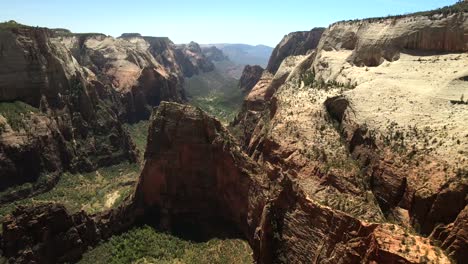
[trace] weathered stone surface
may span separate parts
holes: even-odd
[[[271,56],[266,70],[273,74],[275,74],[284,59],[289,56],[301,55],[305,55],[310,51],[316,48],[319,43],[322,34],[325,30],[325,28],[315,28],[310,31],[306,31],[294,32],[289,34],[284,37],[278,45],[274,49]]]
[[[261,67],[257,65],[252,66],[250,65],[246,65],[243,70],[242,75],[239,82],[239,87],[243,93],[249,93],[252,89],[255,86],[262,76],[264,69]]]
[[[415,250],[408,254],[400,252],[399,240],[404,232],[394,225],[381,225],[362,222],[348,215],[317,204],[303,193],[287,174],[267,174],[261,167],[240,151],[234,140],[218,121],[209,117],[197,108],[171,103],[162,103],[153,116],[146,153],[146,162],[136,192],[136,203],[156,215],[160,227],[176,232],[180,229],[205,231],[234,230],[247,239],[254,250],[255,260],[259,263],[302,263],[314,261],[322,263],[384,262],[417,263],[425,250]],[[430,251],[428,258],[441,263],[448,263],[448,259],[443,255],[437,256],[427,239],[415,237],[415,245]],[[390,228],[396,229],[393,233]]]
[[[148,119],[153,106],[157,106],[161,100],[182,102],[185,98],[182,86],[183,82],[183,70],[177,59],[179,53],[173,43],[167,38],[143,37],[133,34],[126,34],[117,39],[100,34],[78,35],[65,35],[57,34],[56,41],[65,45],[72,53],[74,57],[80,64],[89,69],[100,82],[115,89],[123,98],[124,107],[119,113],[119,118],[126,121],[135,122],[144,119]]]
[[[186,45],[178,45],[177,49],[180,55],[178,56],[179,60],[179,63],[182,67],[185,77],[191,77],[196,74],[203,72],[208,72],[214,70],[214,65],[211,60],[207,59],[202,51],[202,50],[198,44],[193,41]]]
[[[460,213],[454,222],[447,225],[441,225],[435,228],[432,234],[431,233],[431,238],[437,240],[441,242],[441,247],[447,251],[451,257],[459,263],[463,263],[468,257],[468,251],[465,249],[468,249],[468,206],[466,206]]]
[[[120,207],[94,215],[89,215],[83,211],[71,215],[61,204],[44,204],[33,207],[19,207],[4,219],[0,246],[3,256],[9,259],[10,263],[72,263],[77,262],[88,248],[95,246],[101,241],[127,230],[142,216],[142,211],[138,209],[128,200]]]
[[[233,129],[234,133],[239,140],[244,149],[248,146],[252,136],[254,130],[261,117],[262,113],[267,109],[267,103],[269,99],[267,95],[268,90],[272,81],[273,77],[270,73],[264,72],[257,83],[251,90],[244,100],[243,104],[241,109],[236,117],[230,125]]]
[[[443,18],[439,15],[431,16],[411,16],[399,18],[393,18],[383,19],[373,22],[366,20],[350,22],[339,22],[332,25],[325,31],[319,45],[318,49],[327,51],[344,49],[353,51],[348,61],[358,66],[377,66],[384,62],[384,60],[391,61],[399,60],[401,51],[412,52],[421,52],[425,51],[444,52],[464,52],[468,51],[468,46],[466,36],[468,29],[468,22],[466,13],[456,13]]]
[[[17,28],[1,30],[0,44],[3,48],[0,58],[0,100],[4,106],[2,127],[0,131],[1,165],[0,170],[2,175],[1,190],[21,183],[37,181],[40,175],[50,174],[49,178],[40,182],[31,189],[9,194],[10,198],[5,197],[0,200],[5,201],[34,193],[38,190],[45,190],[55,183],[57,175],[64,170],[75,171],[89,171],[101,166],[106,166],[126,160],[135,161],[136,155],[134,146],[118,119],[118,114],[119,100],[112,91],[106,90],[101,83],[95,80],[91,72],[80,66],[66,47],[52,38],[54,33],[48,29],[19,26]],[[21,118],[10,113],[10,108],[23,112]],[[24,102],[30,105],[23,105],[19,102]]]

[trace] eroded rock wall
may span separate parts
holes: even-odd
[[[305,55],[310,51],[316,48],[319,43],[322,34],[325,30],[325,28],[315,28],[310,31],[304,31],[294,32],[290,33],[284,37],[278,45],[274,49],[268,63],[266,70],[273,74],[275,74],[283,60],[288,56]]]
[[[162,103],[153,116],[146,153],[146,163],[136,191],[136,204],[157,215],[160,227],[173,231],[185,226],[193,226],[192,230],[230,230],[234,228],[249,241],[254,251],[255,259],[258,263],[304,263],[312,261],[323,263],[350,263],[364,261],[413,263],[419,261],[425,250],[415,250],[410,253],[400,252],[398,242],[405,232],[393,225],[370,224],[316,203],[304,194],[299,186],[285,173],[266,173],[261,167],[242,152],[225,128],[216,120],[209,117],[198,108],[172,103]],[[428,257],[441,263],[448,263],[448,259],[443,255],[437,256],[427,239],[415,237],[416,245],[429,250]],[[382,241],[393,241],[389,245]]]
[[[101,166],[106,166],[126,160],[135,161],[136,157],[134,146],[119,120],[115,109],[119,109],[119,100],[112,90],[107,89],[84,68],[80,66],[66,47],[52,39],[53,32],[47,29],[20,26],[12,29],[2,29],[0,34],[4,36],[0,40],[2,51],[0,58],[0,84],[2,108],[2,127],[0,134],[2,190],[17,184],[37,181],[42,174],[50,174],[52,179],[46,178],[36,189],[50,188],[51,183],[55,182],[55,176],[64,170],[75,171],[89,171]],[[30,193],[35,191],[28,190],[24,193]],[[30,168],[24,164],[31,164]]]
[[[441,15],[427,16],[409,16],[401,18],[397,18],[381,19],[376,21],[366,20],[350,22],[339,22],[332,25],[324,32],[317,49],[326,51],[337,50],[351,50],[352,54],[348,57],[348,61],[353,64],[359,66],[378,66],[385,61],[395,61],[399,59],[401,51],[418,53],[425,52],[464,52],[468,51],[468,38],[467,40],[468,26],[467,17],[466,13],[455,13],[445,17]]]

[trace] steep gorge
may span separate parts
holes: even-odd
[[[2,203],[33,195],[51,188],[56,183],[62,171],[87,172],[124,161],[136,162],[137,155],[132,141],[122,125],[125,121],[131,123],[150,118],[152,108],[164,100],[182,102],[186,100],[183,88],[184,77],[203,71],[211,71],[213,66],[201,52],[200,48],[193,50],[194,43],[188,46],[176,46],[167,38],[144,37],[134,34],[127,34],[117,39],[101,34],[74,34],[68,31],[29,27],[10,22],[0,26],[1,39],[0,74],[1,127],[0,134],[0,190],[4,192],[1,197]],[[25,162],[31,166],[25,167]]]
[[[144,91],[157,79],[158,86],[173,92],[166,100],[183,102],[183,93],[177,92],[180,83],[159,85],[172,78],[179,80],[188,70],[170,64],[170,60],[150,59],[150,68],[139,59],[155,48],[155,41],[141,51],[145,38],[131,34],[115,40],[99,35],[88,40],[83,56],[72,61],[99,61],[98,57],[113,58],[102,64],[86,64],[91,68],[110,69],[106,80],[82,69],[85,80],[96,78],[111,94],[132,93],[135,89],[145,101],[139,105],[159,105],[153,111],[145,155],[145,165],[134,193],[121,207],[95,215],[71,214],[56,204],[36,208],[20,208],[11,214],[3,225],[2,249],[8,257],[26,263],[32,261],[64,262],[78,260],[87,247],[142,222],[179,235],[198,237],[237,236],[248,240],[257,263],[462,263],[467,257],[467,142],[464,126],[467,122],[467,104],[451,104],[461,93],[468,93],[467,83],[462,81],[468,75],[467,12],[438,13],[335,23],[325,30],[313,30],[311,37],[304,37],[307,32],[291,33],[278,45],[264,73],[246,71],[245,80],[258,79],[246,97],[241,111],[229,127],[236,138],[218,121],[196,107],[160,101]],[[135,58],[128,61],[105,49],[108,41],[122,42],[111,47],[130,49]],[[166,50],[169,53],[185,55],[200,50],[194,44]],[[184,61],[199,65],[201,72],[211,67],[195,57]],[[45,222],[67,223],[51,233],[52,227],[43,228]],[[126,119],[131,111],[123,110],[115,119]],[[33,100],[36,96],[19,93],[22,100]],[[148,118],[151,109],[137,112]],[[140,67],[143,78],[130,69]],[[136,121],[142,116],[132,114]],[[93,112],[83,110],[83,116]],[[62,145],[44,143],[51,147]]]

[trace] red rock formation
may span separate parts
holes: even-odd
[[[268,94],[271,94],[268,91],[272,81],[273,77],[270,73],[264,72],[260,79],[245,98],[243,103],[242,108],[236,117],[230,125],[233,129],[236,136],[241,142],[241,145],[245,148],[248,146],[257,123],[258,123],[264,111],[268,109],[267,105],[270,98],[269,98]]]
[[[39,182],[31,188],[12,193],[0,200],[6,201],[50,188],[56,180],[56,176],[64,170],[75,171],[90,171],[100,166],[111,165],[125,160],[136,161],[136,155],[134,146],[118,119],[117,113],[119,106],[119,100],[112,91],[107,90],[74,60],[69,50],[52,38],[53,32],[43,28],[32,28],[18,25],[18,27],[0,30],[2,51],[0,58],[0,102],[22,101],[28,104],[5,103],[2,114],[2,128],[0,132],[0,189],[4,190],[9,187],[26,182],[34,182],[45,173],[55,176]],[[11,106],[22,113],[22,118],[9,114]],[[108,106],[114,103],[113,107]]]
[[[337,263],[375,262],[380,263],[416,263],[424,252],[416,250],[409,255],[399,251],[398,242],[403,235],[401,230],[395,226],[364,223],[350,216],[317,204],[303,194],[299,187],[285,174],[267,174],[254,162],[240,151],[234,140],[217,120],[211,119],[198,108],[170,103],[162,103],[152,118],[148,143],[145,155],[146,161],[136,192],[136,203],[156,215],[161,227],[172,231],[189,226],[194,226],[199,230],[230,230],[234,228],[249,241],[254,251],[255,259],[258,263],[304,263],[308,262]],[[448,261],[444,255],[437,257],[426,239],[414,238],[421,247],[432,250],[429,257],[442,263]],[[215,227],[212,223],[222,223]],[[397,229],[393,233],[390,228]]]
[[[7,217],[3,225],[4,232],[1,241],[1,248],[6,256],[16,263],[60,263],[78,260],[87,247],[95,245],[100,240],[125,230],[140,219],[170,231],[198,231],[194,236],[215,236],[233,232],[247,239],[254,251],[254,257],[257,263],[418,263],[424,260],[440,263],[449,263],[444,254],[437,254],[427,239],[408,234],[397,226],[362,222],[351,216],[318,204],[304,194],[300,188],[287,174],[279,173],[267,174],[261,167],[242,152],[228,132],[218,121],[208,116],[198,108],[172,103],[163,102],[152,116],[146,153],[146,162],[134,196],[120,207],[97,215],[89,216],[82,212],[70,216],[62,206],[50,204],[31,208],[20,208]],[[409,251],[403,248],[410,247]]]
[[[19,207],[4,219],[0,245],[2,252],[2,256],[6,257],[12,263],[68,263],[77,262],[88,248],[95,246],[102,240],[106,240],[111,236],[126,230],[133,225],[141,213],[129,201],[118,208],[95,215],[89,215],[82,211],[71,215],[61,204],[45,204],[34,207]]]
[[[434,229],[433,233],[431,234],[431,238],[437,240],[441,242],[441,248],[445,249],[449,254],[447,254],[459,263],[462,263],[468,259],[468,206],[466,206],[460,213],[454,222],[447,225],[440,225]]]
[[[262,76],[264,69],[261,67],[257,65],[252,66],[250,65],[246,65],[243,70],[242,75],[239,82],[239,87],[243,93],[249,93],[252,89],[255,86]]]
[[[305,55],[310,51],[316,48],[319,43],[322,34],[325,30],[325,28],[315,28],[310,31],[306,31],[294,32],[286,35],[276,47],[273,51],[267,66],[266,70],[273,74],[275,74],[279,67],[281,63],[286,57],[296,55]]]
[[[186,45],[181,45],[177,46],[177,50],[179,51],[178,62],[182,67],[184,76],[191,77],[202,72],[208,72],[214,70],[214,64],[210,60],[206,58],[202,50],[198,44],[193,41]]]

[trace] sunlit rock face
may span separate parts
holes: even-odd
[[[414,263],[424,251],[415,250],[409,254],[399,253],[399,240],[404,234],[403,230],[393,225],[370,224],[316,203],[305,195],[299,186],[291,180],[287,174],[266,173],[258,164],[241,152],[235,141],[225,128],[216,120],[208,116],[199,109],[189,106],[172,103],[162,103],[152,116],[147,148],[145,154],[146,162],[135,195],[135,202],[139,207],[151,212],[162,228],[176,232],[181,228],[189,226],[203,234],[218,235],[223,231],[235,229],[242,236],[248,240],[254,251],[255,259],[258,263],[303,263],[313,261],[324,263],[348,263],[364,261]],[[414,237],[418,247],[432,251],[434,250],[427,239]],[[430,254],[430,258],[443,263],[448,263],[448,259],[443,255]],[[383,241],[391,241],[390,245]]]
[[[348,60],[353,64],[359,66],[376,66],[381,64],[385,61],[398,61],[401,51],[412,52],[410,51],[418,52],[431,51],[455,53],[464,52],[468,51],[468,38],[466,33],[468,32],[468,22],[464,13],[457,13],[444,17],[443,15],[427,16],[410,16],[401,18],[377,19],[375,21],[371,19],[359,21],[347,22],[338,22],[329,27],[324,33],[319,48],[327,51],[344,49],[353,51]]]
[[[232,124],[232,130],[249,156],[269,171],[288,171],[309,197],[336,210],[349,213],[363,221],[396,221],[403,226],[410,226],[424,235],[433,234],[432,238],[442,241],[452,257],[460,261],[466,239],[461,231],[466,204],[467,172],[465,133],[466,105],[459,104],[461,94],[468,94],[466,41],[467,13],[451,13],[443,15],[406,16],[335,23],[325,30],[316,48],[303,56],[291,56],[282,61],[275,75],[266,82],[263,76],[244,101],[243,109]]]
[[[273,74],[275,74],[279,67],[281,63],[286,57],[290,56],[301,55],[305,55],[309,52],[316,48],[325,29],[326,28],[315,28],[310,31],[304,31],[294,32],[290,33],[284,37],[278,45],[274,49],[271,56],[266,70]]]
[[[0,139],[0,166],[1,190],[27,182],[36,182],[40,177],[45,178],[32,188],[18,192],[13,192],[2,198],[3,202],[30,195],[51,188],[55,183],[63,170],[76,171],[89,171],[101,166],[106,166],[126,160],[135,161],[136,155],[133,144],[119,121],[118,113],[121,103],[114,91],[106,87],[96,79],[94,74],[80,65],[67,47],[54,38],[54,32],[48,29],[19,26],[11,29],[2,29],[0,41],[1,50],[0,63],[0,100],[2,104]]]
[[[239,81],[239,87],[243,93],[248,94],[261,78],[264,70],[261,66],[256,65],[250,66],[252,65],[246,65],[243,70],[242,75]]]
[[[177,47],[168,38],[144,37],[138,34],[128,34],[115,38],[101,34],[74,34],[66,30],[54,30],[28,27],[17,24],[17,27],[0,29],[0,101],[5,102],[5,112],[0,120],[2,124],[0,142],[1,190],[23,183],[39,181],[38,185],[30,189],[12,193],[0,199],[6,201],[34,194],[52,188],[62,171],[90,171],[102,166],[112,165],[126,160],[135,161],[136,157],[135,149],[127,133],[122,126],[122,122],[135,122],[149,118],[153,108],[163,101],[184,102],[183,78],[200,72],[213,70],[213,65],[203,54],[197,43]],[[8,116],[9,108],[22,112],[23,117]],[[21,164],[28,160],[32,160],[31,166],[25,170]],[[42,176],[45,180],[38,181]]]

